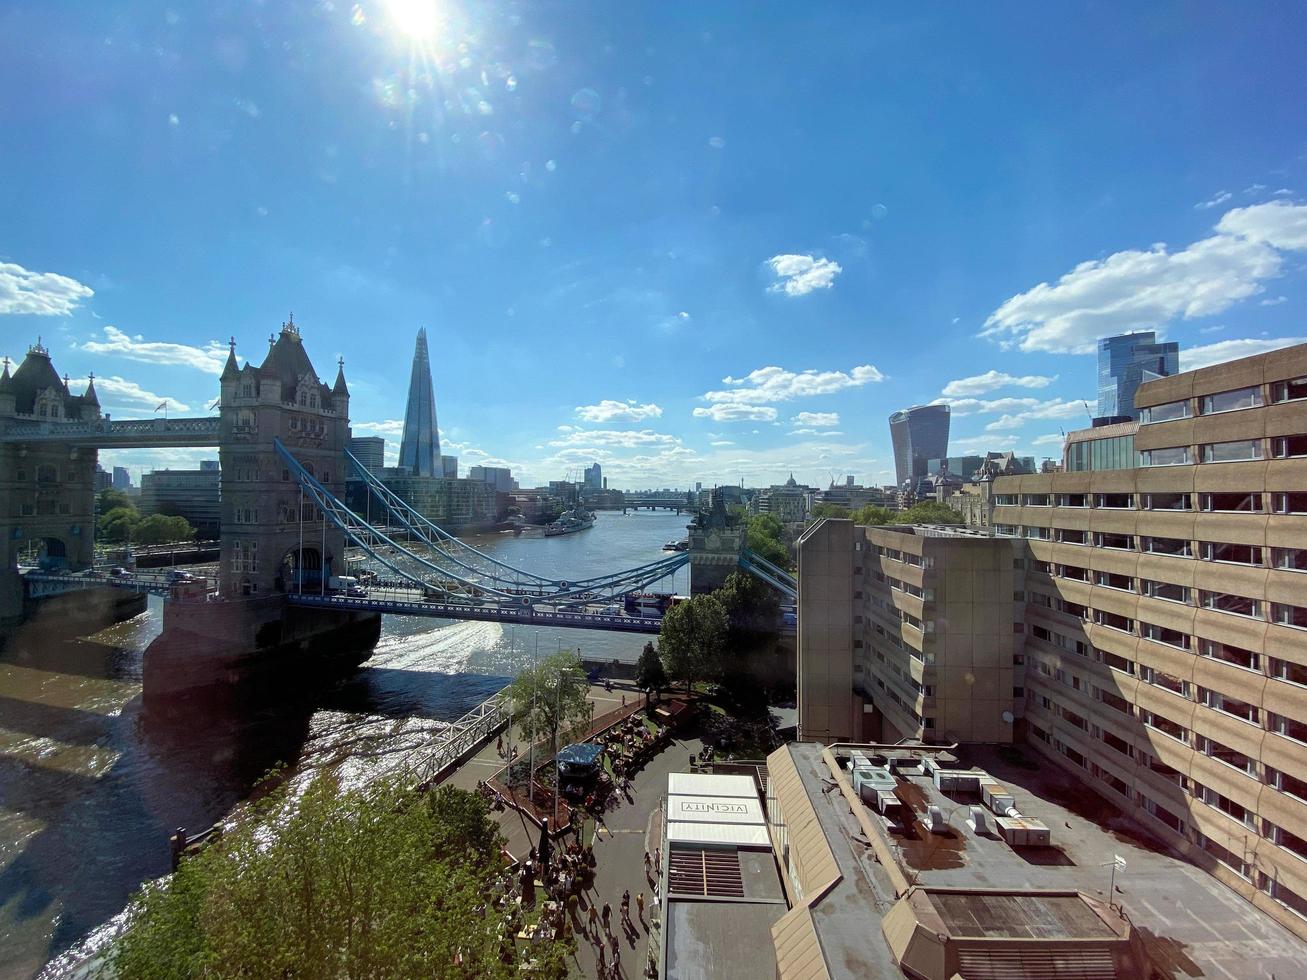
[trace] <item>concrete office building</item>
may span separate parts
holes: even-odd
[[[799,485],[791,473],[786,484],[773,486],[760,490],[754,500],[757,513],[768,513],[774,515],[783,523],[802,522],[808,515],[808,502],[811,489],[805,485]]]
[[[1177,374],[1179,345],[1175,342],[1157,343],[1154,331],[1143,331],[1135,333],[1100,339],[1098,343],[1098,417],[1120,421],[1139,418],[1134,396],[1141,383],[1159,377]]]
[[[378,474],[385,465],[385,441],[383,437],[355,437],[348,440],[347,449],[358,459],[361,464],[374,474]],[[348,479],[352,479],[357,477],[352,465],[345,470]]]
[[[901,487],[926,475],[928,460],[947,457],[950,417],[950,410],[947,404],[912,407],[892,414],[889,420],[895,463],[897,486]]]
[[[458,474],[459,462],[458,457],[447,455],[440,455],[442,474],[445,479],[458,479]]]
[[[799,580],[797,653],[798,727],[800,739],[827,742],[914,739],[954,742],[1011,742],[1024,695],[1021,663],[1022,637],[1012,625],[1023,617],[1021,573],[1015,552],[1020,543],[954,527],[893,526],[864,527],[847,520],[823,520],[809,527],[798,541]]]
[[[138,508],[142,515],[158,514],[183,517],[195,528],[197,540],[214,540],[219,537],[221,521],[220,490],[221,474],[219,468],[203,468],[195,470],[158,470],[142,475],[140,498]]]
[[[121,491],[126,491],[132,487],[132,482],[129,472],[125,467],[119,466],[114,466],[112,472],[112,484],[113,488]]]
[[[1076,433],[1068,439],[1065,472],[996,479],[995,529],[1021,540],[1028,549],[1026,675],[1028,743],[1302,936],[1307,931],[1307,344],[1142,383],[1134,396],[1140,422]]]
[[[584,469],[583,485],[586,490],[593,491],[598,491],[604,489],[605,484],[602,476],[602,469],[600,463],[596,462]]]
[[[508,493],[517,488],[509,468],[476,465],[469,468],[468,480],[487,483],[499,492]]]

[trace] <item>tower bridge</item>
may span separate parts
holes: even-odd
[[[280,667],[319,674],[330,660],[356,665],[369,654],[382,612],[655,633],[671,597],[649,591],[688,563],[695,593],[717,587],[731,568],[742,567],[769,582],[792,602],[794,579],[746,550],[742,528],[732,526],[719,502],[691,527],[691,550],[637,567],[567,582],[517,569],[451,536],[397,496],[347,452],[350,396],[341,360],[333,385],[318,378],[293,319],[271,338],[263,363],[239,365],[233,337],[220,382],[216,417],[117,421],[101,413],[92,375],[84,392],[75,395],[38,342],[12,374],[7,358],[0,376],[0,622],[18,623],[38,597],[62,591],[111,588],[159,591],[160,580],[131,575],[113,579],[74,574],[93,565],[94,468],[99,449],[217,446],[221,470],[221,538],[215,591],[169,589],[162,634],[146,652],[145,695],[162,694]],[[376,584],[364,595],[327,587],[329,579],[344,572],[347,547]],[[352,473],[366,484],[370,502],[366,519],[345,505],[345,480]],[[34,549],[41,567],[20,576],[18,555]]]

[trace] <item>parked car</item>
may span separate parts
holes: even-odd
[[[109,575],[112,577],[123,577],[128,574],[126,569],[121,566],[114,566],[109,571]]]
[[[169,572],[166,579],[168,584],[175,584],[194,581],[194,576],[189,572],[184,570],[176,569]]]

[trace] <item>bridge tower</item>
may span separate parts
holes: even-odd
[[[269,350],[261,365],[238,367],[233,338],[221,380],[220,411],[221,518],[220,591],[224,599],[297,591],[320,591],[329,575],[342,573],[345,536],[323,519],[321,512],[304,500],[297,483],[275,450],[274,439],[279,439],[332,494],[343,499],[346,463],[344,453],[349,435],[349,396],[341,360],[333,387],[320,380],[307,354],[293,315],[269,341]]]
[[[17,620],[23,611],[22,583],[17,570],[19,560],[36,562],[47,568],[78,570],[92,564],[94,549],[94,473],[97,456],[96,449],[55,443],[0,441],[0,621]],[[54,367],[48,350],[37,340],[13,374],[6,357],[0,375],[0,433],[16,423],[28,429],[35,423],[43,430],[71,427],[102,418],[92,376],[83,394],[72,395],[66,375],[62,380]]]
[[[738,569],[740,556],[746,542],[747,530],[741,521],[726,510],[724,497],[714,489],[709,510],[699,512],[692,524],[688,526],[690,547],[691,591],[694,595],[710,592],[720,587],[730,573]]]

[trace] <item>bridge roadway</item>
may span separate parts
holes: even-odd
[[[218,416],[204,417],[112,421],[108,418],[75,422],[58,421],[46,422],[21,419],[5,421],[0,427],[0,442],[15,443],[57,444],[102,449],[216,447],[220,446],[220,420]]]
[[[626,632],[658,634],[661,626],[661,616],[645,617],[630,615],[610,605],[600,608],[564,609],[548,609],[535,606],[468,603],[426,600],[422,589],[367,586],[367,596],[350,596],[340,593],[287,593],[291,605],[354,611],[365,611],[461,620],[470,620],[557,627],[599,629]]]

